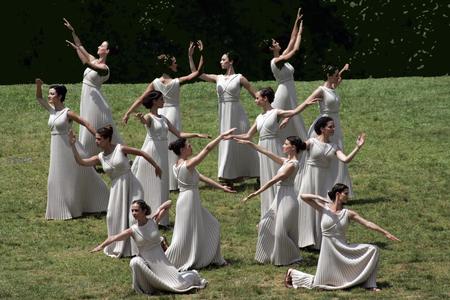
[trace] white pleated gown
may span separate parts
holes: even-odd
[[[327,192],[331,189],[334,184],[334,179],[330,171],[330,166],[332,161],[337,159],[336,154],[337,145],[322,142],[315,138],[311,138],[309,149],[307,153],[305,165],[301,175],[302,179],[300,186],[298,195],[303,194],[314,194],[327,198]],[[321,229],[320,225],[321,219],[321,214],[299,198],[300,205],[299,206],[299,247],[313,246],[317,249],[320,249],[321,238]]]
[[[139,252],[137,256],[131,259],[130,266],[132,271],[133,285],[136,292],[147,294],[155,294],[161,291],[166,292],[180,293],[187,292],[193,289],[201,289],[206,287],[207,281],[201,278],[196,270],[180,272],[175,267],[167,258],[160,244],[160,235],[158,231],[157,226],[153,220],[149,219],[145,225],[141,226],[135,224],[131,226],[132,232],[132,237],[136,244]]]
[[[277,185],[277,192],[274,200],[269,210],[264,216],[260,222],[258,228],[258,237],[255,258],[259,263],[270,263],[276,265],[287,265],[295,263],[301,260],[300,252],[298,246],[298,214],[299,206],[294,189],[294,181],[299,165],[298,160],[285,160],[279,171],[280,172],[290,164],[294,165],[295,169],[291,176],[281,181]]]
[[[273,109],[261,114],[256,117],[257,130],[259,133],[259,145],[271,152],[279,156],[283,156],[281,143],[278,135],[279,131],[279,126],[277,113],[277,109]],[[271,159],[265,155],[259,153],[260,184],[262,186],[275,176],[280,166]],[[269,209],[275,197],[277,187],[274,185],[260,194],[261,202],[261,220]]]
[[[349,223],[348,210],[344,209],[338,214],[333,213],[328,208],[323,210],[323,215],[321,224],[323,236],[322,239],[322,246],[319,257],[317,270],[315,276],[295,270],[291,271],[292,283],[295,288],[301,287],[306,288],[317,288],[329,290],[344,289],[357,285],[361,285],[366,288],[372,288],[376,287],[376,276],[379,257],[379,250],[376,246],[368,244],[348,244],[346,240],[346,231]]]
[[[169,178],[168,155],[168,143],[167,139],[168,135],[168,130],[167,119],[161,115],[161,117],[151,116],[152,121],[149,128],[146,124],[145,127],[147,132],[145,141],[141,149],[152,157],[162,170],[161,178],[156,176],[154,167],[141,156],[136,157],[131,168],[132,172],[136,177],[142,186],[144,194],[144,200],[151,208],[152,212],[155,212],[160,206],[163,203],[169,199]],[[169,216],[167,215],[160,220],[161,225],[169,225]]]
[[[115,144],[122,143],[122,140],[113,120],[110,107],[101,91],[101,86],[109,77],[109,69],[107,75],[101,76],[94,70],[87,68],[85,69],[83,76],[82,88],[80,102],[80,116],[86,120],[96,129],[98,129],[107,125],[112,125],[113,131],[112,143]],[[95,138],[84,126],[80,126],[79,133],[79,140],[86,151],[88,157],[98,154],[101,150],[95,143]]]
[[[278,84],[274,100],[272,104],[273,107],[284,110],[290,110],[297,107],[297,97],[294,78],[294,68],[289,62],[285,62],[281,68],[281,69],[278,68],[273,58],[270,63],[272,72]],[[307,133],[302,116],[300,114],[291,118],[286,127],[280,131],[280,138],[283,142],[288,136],[298,136],[304,141],[307,137]]]
[[[158,113],[164,115],[178,131],[181,131],[182,125],[181,121],[180,106],[180,84],[178,78],[172,79],[170,83],[166,84],[162,83],[158,77],[152,81],[155,90],[159,91],[163,94],[164,104],[164,108],[159,109]],[[178,190],[177,181],[172,172],[169,172],[169,190]],[[170,171],[173,165],[177,162],[177,156],[171,151],[169,151],[168,158],[168,164]],[[168,134],[168,144],[169,144],[178,138],[170,132]]]
[[[241,74],[235,74],[228,76],[218,75],[216,88],[219,101],[219,113],[220,133],[224,132],[232,128],[237,128],[232,134],[240,134],[247,133],[249,129],[249,123],[247,115],[240,102],[240,95],[241,87],[240,82]],[[224,140],[219,144],[218,155],[218,178],[225,180],[238,180],[244,178],[259,177],[259,165],[257,152],[252,148],[246,145],[240,144],[233,140]]]
[[[74,158],[68,136],[72,123],[67,114],[70,109],[66,108],[60,111],[51,110],[48,122],[51,131],[50,163],[49,168],[46,219],[56,219],[60,220],[78,217],[84,213],[105,212],[108,205],[109,190],[105,183],[92,167],[88,168],[78,165]],[[76,143],[76,147],[81,156],[85,157],[85,153],[80,143]]]
[[[126,155],[122,152],[121,145],[118,143],[112,153],[106,155],[102,152],[98,154],[99,159],[106,174],[110,176],[112,182],[111,186],[109,202],[106,219],[108,232],[108,237],[117,234],[130,227],[134,222],[130,212],[130,208],[132,201],[136,200],[143,199],[143,194],[142,187],[130,169],[129,161]],[[126,239],[128,240],[115,242],[104,248],[104,253],[109,256],[118,258],[123,257],[128,257],[135,254],[135,250],[132,249],[130,239]]]
[[[184,161],[181,165],[172,167],[177,178],[180,191],[176,205],[176,213],[174,229],[170,247],[166,251],[166,255],[171,263],[181,271],[195,268],[196,269],[202,268],[211,264],[222,265],[226,263],[221,254],[220,247],[220,225],[217,219],[206,209],[201,204],[198,186],[199,180],[199,174],[197,170],[189,171]]]
[[[330,142],[336,144],[343,151],[344,147],[343,140],[343,132],[340,123],[339,111],[340,103],[340,99],[335,89],[332,89],[322,86],[321,87],[323,94],[323,99],[319,103],[320,114],[315,120],[309,129],[308,134],[309,138],[318,136],[317,135],[314,130],[314,126],[317,121],[320,117],[325,116],[331,117],[334,121],[335,126],[335,130],[334,135],[330,138]],[[334,183],[341,183],[346,184],[349,188],[349,194],[350,198],[353,194],[352,189],[352,182],[348,170],[348,165],[338,160],[333,160],[330,164],[330,172],[334,178]]]

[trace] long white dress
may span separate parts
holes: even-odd
[[[295,270],[291,271],[292,283],[295,288],[301,287],[308,288],[319,288],[329,290],[343,289],[358,285],[361,285],[366,288],[372,288],[376,287],[376,276],[379,257],[379,250],[376,246],[368,244],[348,244],[346,238],[346,233],[349,221],[348,212],[347,208],[340,211],[337,215],[327,208],[323,210],[323,215],[321,224],[323,236],[322,239],[322,246],[319,257],[317,270],[315,276]]]
[[[142,187],[139,182],[131,171],[128,158],[122,151],[122,146],[118,143],[110,154],[106,155],[102,152],[98,154],[99,159],[106,174],[110,176],[112,182],[111,186],[109,202],[106,219],[108,232],[108,237],[117,234],[130,227],[133,219],[130,212],[130,208],[132,201],[136,200],[143,199],[143,194]],[[125,241],[119,241],[111,244],[104,248],[104,253],[109,256],[118,258],[123,257],[128,257],[135,253],[131,246],[130,238]]]
[[[240,102],[240,95],[241,87],[240,82],[241,74],[235,74],[228,76],[218,75],[216,88],[219,102],[219,113],[220,133],[224,132],[232,128],[237,128],[232,134],[240,134],[247,133],[249,128],[249,123],[247,115]],[[233,140],[226,140],[219,143],[218,156],[218,178],[226,180],[237,180],[242,178],[255,177],[259,177],[258,156],[254,149],[245,145],[239,144]]]
[[[261,114],[256,117],[257,130],[259,133],[259,145],[271,152],[279,156],[283,156],[281,143],[279,137],[279,126],[277,113],[277,109],[273,109]],[[267,156],[259,153],[260,184],[262,186],[275,176],[280,166]],[[261,193],[261,218],[266,214],[275,198],[276,191],[277,189],[275,185]]]
[[[171,245],[166,251],[166,255],[171,263],[181,271],[187,270],[193,268],[197,269],[205,267],[211,264],[222,265],[226,263],[221,254],[220,247],[220,225],[217,219],[206,209],[201,204],[198,186],[199,180],[199,174],[195,168],[192,172],[186,167],[185,161],[178,166],[174,165],[173,170],[177,178],[180,191],[176,205],[176,213],[175,222]]]
[[[301,260],[300,252],[298,246],[298,214],[299,206],[294,189],[294,181],[299,165],[298,160],[285,160],[279,171],[280,172],[289,165],[293,165],[295,168],[294,172],[287,178],[281,181],[277,185],[277,192],[274,200],[269,210],[264,216],[260,222],[258,228],[258,237],[255,258],[259,263],[271,263],[275,265],[287,265],[295,263]]]
[[[72,126],[72,122],[68,117],[69,108],[65,108],[59,111],[52,110],[49,117],[48,124],[51,129],[50,163],[49,168],[46,219],[69,219],[81,216],[85,212],[89,213],[106,211],[109,195],[109,189],[99,175],[95,172],[94,168],[86,168],[77,164],[74,158],[69,140],[68,133]],[[84,150],[78,142],[75,147],[84,157]]]
[[[314,126],[317,121],[320,117],[326,116],[330,117],[334,120],[335,128],[334,135],[330,138],[330,142],[336,144],[342,150],[344,149],[342,128],[341,128],[339,115],[340,99],[335,89],[328,88],[324,86],[319,86],[323,93],[323,99],[319,102],[319,106],[320,114],[314,121],[309,129],[308,133],[308,137],[316,137],[317,135],[314,130]],[[352,182],[348,170],[348,166],[344,163],[339,160],[333,160],[330,164],[330,173],[334,174],[329,176],[335,177],[334,183],[341,183],[346,184],[349,188],[349,194],[350,198],[353,194],[352,189]]]
[[[330,170],[330,166],[332,161],[337,159],[336,154],[337,145],[329,143],[324,143],[315,138],[309,139],[310,145],[307,153],[305,166],[302,173],[302,179],[299,190],[299,194],[315,194],[327,198],[327,192],[331,189],[334,184],[334,179],[331,175]],[[320,226],[321,218],[321,214],[299,198],[300,203],[299,208],[299,247],[304,247],[312,245],[317,249],[320,249],[321,237],[321,231]]]
[[[122,140],[113,120],[110,107],[101,91],[101,85],[109,79],[109,69],[107,75],[101,77],[95,70],[88,68],[85,69],[83,76],[82,88],[80,102],[80,116],[86,120],[96,129],[100,128],[107,125],[113,125],[113,133],[112,142],[113,144],[122,143]],[[86,151],[88,157],[98,154],[101,150],[95,143],[95,138],[84,126],[80,126],[79,133],[79,140]]]
[[[191,271],[179,272],[174,265],[170,263],[163,251],[160,244],[160,235],[158,231],[157,226],[153,220],[149,219],[145,225],[141,226],[135,224],[131,226],[132,232],[132,237],[136,244],[139,252],[137,256],[131,259],[130,266],[132,271],[133,285],[136,292],[147,294],[155,294],[161,291],[165,291],[177,293],[181,293],[189,291],[193,289],[201,289],[206,287],[207,281],[201,278],[197,271],[193,270]]]
[[[132,172],[136,177],[142,186],[144,194],[144,200],[151,208],[152,212],[154,212],[159,208],[161,204],[169,199],[169,177],[168,154],[168,140],[167,142],[168,130],[167,119],[163,116],[159,117],[151,116],[151,124],[149,128],[146,124],[145,127],[147,132],[145,140],[141,149],[152,157],[162,170],[161,178],[155,175],[155,170],[153,166],[142,157],[140,155],[135,159],[131,168]],[[169,225],[169,217],[167,215],[160,220],[160,225]]]
[[[181,124],[180,103],[180,84],[178,78],[173,79],[167,84],[162,83],[159,78],[155,78],[152,83],[155,90],[160,91],[163,95],[164,103],[164,107],[158,110],[158,113],[164,115],[178,131],[181,131],[182,123]],[[178,190],[177,181],[172,172],[169,172],[169,190]],[[177,156],[171,151],[169,151],[168,158],[168,164],[170,170],[177,161]],[[178,139],[177,137],[170,132],[168,134],[168,144]]]
[[[277,88],[272,106],[279,109],[286,110],[294,109],[297,105],[297,98],[294,77],[294,67],[288,62],[284,62],[284,63],[280,70],[275,63],[275,58],[271,60],[270,64],[272,72],[278,84]],[[302,116],[300,114],[291,118],[286,127],[281,130],[280,134],[280,138],[283,142],[287,136],[299,136],[304,141],[307,137],[307,133]]]

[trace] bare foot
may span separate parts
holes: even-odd
[[[293,288],[292,282],[291,271],[294,269],[289,268],[286,273],[285,276],[284,280],[284,284],[286,288]]]
[[[367,288],[368,291],[376,292],[380,292],[381,290],[382,289],[375,287],[371,287],[373,288]]]

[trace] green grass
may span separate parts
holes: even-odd
[[[201,195],[203,203],[218,219],[222,226],[222,252],[232,266],[202,269],[200,274],[210,282],[207,288],[194,294],[176,296],[181,298],[282,298],[293,297],[309,299],[404,298],[415,299],[450,298],[449,227],[450,132],[449,77],[346,80],[338,90],[342,100],[341,113],[346,149],[352,149],[357,135],[361,130],[367,133],[367,143],[349,167],[356,196],[349,206],[389,230],[401,239],[401,243],[390,242],[381,235],[356,225],[350,226],[349,235],[350,242],[376,243],[382,250],[377,282],[384,289],[376,295],[357,287],[347,291],[288,290],[282,286],[282,279],[287,268],[258,264],[253,260],[257,235],[255,227],[259,219],[259,201],[254,200],[242,206],[238,200],[254,190],[254,180],[238,187],[239,193],[235,196],[202,186]],[[128,259],[115,260],[100,254],[91,254],[87,251],[106,237],[105,215],[90,216],[68,221],[46,221],[44,217],[46,204],[46,191],[49,157],[49,130],[47,126],[47,114],[35,102],[33,85],[0,86],[0,131],[2,144],[0,148],[1,183],[0,196],[0,298],[57,299],[122,298],[145,299],[132,290]],[[182,120],[184,130],[217,134],[217,103],[214,85],[206,83],[194,83],[182,87]],[[119,85],[104,85],[103,90],[113,110],[115,120],[119,121],[123,113],[131,103],[145,88],[145,84],[123,84]],[[123,137],[129,145],[140,148],[144,139],[145,131],[136,120],[131,120],[128,126],[119,127]],[[217,174],[217,151],[214,151],[199,168],[204,174],[215,178]],[[66,105],[79,112],[80,84],[66,86],[69,90]],[[304,261],[298,268],[309,273],[315,273],[318,253],[303,253]],[[298,99],[304,99],[321,83],[317,82],[297,82]],[[251,120],[260,112],[246,93],[242,92],[242,100]],[[308,127],[317,114],[319,109],[312,107],[302,114]],[[255,87],[271,86],[276,87],[274,82],[254,82]],[[205,144],[206,140],[193,140],[194,148],[198,150]],[[176,199],[176,194],[171,194],[172,201]],[[170,237],[172,232],[162,232]],[[174,221],[174,210],[170,219]],[[175,296],[163,295],[167,299]]]

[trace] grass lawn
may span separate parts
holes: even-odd
[[[201,188],[202,203],[220,220],[222,228],[222,254],[232,265],[220,268],[213,267],[200,270],[201,275],[209,281],[208,287],[196,293],[175,296],[179,298],[245,298],[360,299],[376,297],[380,299],[425,299],[450,297],[449,193],[450,165],[450,101],[450,77],[409,77],[344,81],[338,91],[341,97],[341,122],[345,136],[345,146],[347,150],[353,149],[357,134],[362,131],[367,132],[367,141],[363,149],[349,166],[356,196],[349,204],[350,208],[387,229],[400,238],[402,243],[391,242],[378,233],[366,230],[353,223],[348,234],[350,242],[373,243],[382,249],[377,281],[383,290],[375,295],[358,287],[344,291],[293,290],[284,288],[282,281],[287,268],[256,264],[254,257],[257,234],[255,227],[259,219],[259,202],[256,198],[243,205],[238,201],[255,189],[254,179],[238,187],[238,194],[228,194],[206,187]],[[106,237],[105,215],[93,215],[66,221],[45,221],[45,216],[50,136],[47,124],[48,114],[35,102],[34,85],[0,86],[0,132],[2,144],[0,148],[0,250],[2,256],[0,266],[0,298],[56,299],[104,298],[115,299],[124,298],[145,299],[132,290],[129,259],[113,259],[101,254],[92,254],[88,251]],[[182,119],[184,131],[194,131],[217,135],[217,102],[214,85],[202,82],[182,86]],[[103,88],[117,123],[129,105],[145,88],[146,84],[106,84]],[[129,145],[140,148],[145,137],[145,129],[133,118],[126,127],[119,127],[123,138]],[[199,167],[200,172],[213,178],[217,177],[217,149]],[[80,84],[68,85],[66,105],[79,112]],[[296,267],[308,273],[315,273],[318,253],[304,252],[304,261]],[[298,99],[305,99],[321,82],[297,82]],[[242,91],[242,101],[253,123],[259,111],[246,92]],[[315,105],[303,113],[306,125],[310,124],[319,112]],[[276,88],[274,81],[253,83],[257,89],[268,85]],[[193,140],[194,150],[206,145],[206,140]],[[164,235],[171,237],[172,231],[163,231]],[[163,299],[176,297],[171,295],[162,295]],[[171,194],[171,199],[176,200],[176,194]],[[175,210],[170,216],[173,223]],[[44,85],[44,96],[48,89]]]

